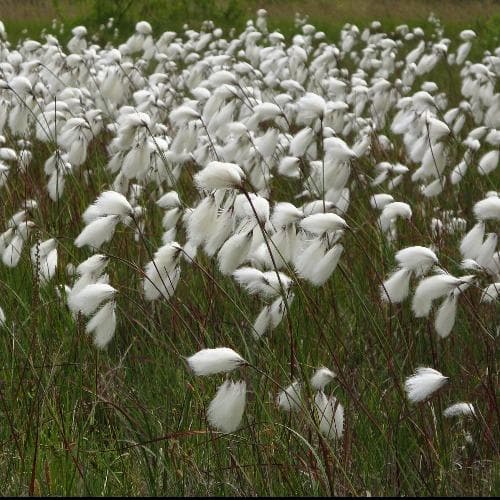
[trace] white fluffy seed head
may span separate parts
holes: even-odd
[[[476,203],[473,210],[475,215],[477,219],[482,221],[491,219],[492,220],[500,220],[500,198],[497,196],[490,196]]]
[[[251,219],[257,218],[261,223],[265,224],[269,220],[269,216],[270,210],[269,203],[264,197],[251,194],[249,196],[250,200],[246,199],[246,196],[241,202],[241,209],[245,215]]]
[[[234,279],[241,285],[247,288],[254,282],[263,280],[263,272],[257,269],[250,267],[243,267],[236,270],[233,274]]]
[[[213,257],[225,242],[232,234],[234,230],[235,220],[234,211],[232,207],[225,210],[217,217],[215,227],[213,233],[206,238],[204,246],[205,251],[209,257]]]
[[[475,416],[475,411],[474,406],[470,403],[463,402],[459,402],[449,406],[443,412],[443,416],[447,418],[451,418],[459,416]]]
[[[319,421],[319,426],[321,433],[330,439],[338,439],[342,438],[344,426],[344,408],[334,396],[327,397],[321,390],[315,394],[315,405]]]
[[[271,315],[269,306],[264,306],[255,320],[251,332],[253,337],[257,340],[259,339],[269,330],[271,322]]]
[[[332,381],[336,376],[334,372],[325,367],[320,367],[315,373],[311,379],[310,383],[312,388],[317,391],[322,391],[326,385]]]
[[[314,138],[314,131],[309,127],[305,127],[296,134],[290,143],[289,149],[291,156],[296,157],[302,157],[312,142]]]
[[[343,244],[336,244],[324,254],[322,258],[314,265],[312,273],[307,278],[310,282],[317,286],[323,285],[330,277],[335,270],[342,255],[344,250]]]
[[[444,338],[448,337],[452,330],[456,319],[458,295],[451,293],[444,299],[437,312],[434,324],[436,332],[440,338]]]
[[[460,251],[464,259],[476,259],[481,249],[482,244],[485,232],[485,224],[482,220],[473,226],[473,227],[463,238],[460,244]]]
[[[230,348],[222,347],[217,348],[210,348],[204,349],[187,358],[187,362],[195,374],[201,376],[210,375],[222,372],[229,372],[246,363],[246,362],[240,355]]]
[[[499,163],[500,159],[500,150],[493,150],[483,155],[479,162],[478,167],[478,171],[480,175],[487,175],[494,171],[497,167]]]
[[[382,300],[394,303],[400,303],[406,299],[409,293],[409,286],[411,274],[411,270],[405,268],[401,268],[392,273],[383,283],[380,287],[380,293]]]
[[[289,277],[282,273],[277,273],[274,271],[263,272],[257,269],[249,267],[244,267],[237,270],[233,273],[233,276],[237,282],[241,285],[251,294],[260,295],[265,298],[271,298],[281,293],[281,285],[285,291],[288,290],[292,283],[292,281]]]
[[[216,395],[210,403],[207,412],[207,418],[211,426],[217,430],[226,433],[231,433],[236,431],[240,426],[244,411],[246,402],[246,385],[245,381],[235,382],[227,380],[218,388]]]
[[[182,105],[175,109],[170,113],[169,118],[171,122],[174,126],[179,128],[184,125],[188,122],[194,120],[199,119],[200,115],[198,111],[187,105]]]
[[[145,270],[145,276],[143,282],[143,289],[146,300],[155,300],[162,297],[168,299],[172,297],[178,284],[180,277],[179,259],[181,254],[182,248],[177,242],[169,242],[162,246],[155,252],[154,259],[147,264]]]
[[[395,256],[396,260],[401,267],[414,271],[418,274],[422,274],[428,271],[433,265],[438,263],[438,259],[435,253],[431,249],[420,246],[412,246],[398,251]]]
[[[486,269],[493,258],[497,248],[498,236],[496,233],[489,233],[487,237],[480,247],[478,254],[475,259],[478,264]]]
[[[296,157],[292,156],[284,156],[281,160],[278,166],[278,173],[286,177],[295,178],[300,178],[300,171],[299,164],[300,160]]]
[[[320,96],[312,92],[308,92],[298,101],[299,115],[303,121],[308,122],[317,118],[322,118],[325,112],[326,104],[324,99]]]
[[[161,208],[166,210],[179,207],[181,204],[179,196],[176,191],[169,191],[163,195],[157,200],[156,204]]]
[[[407,378],[405,382],[405,389],[408,399],[413,403],[417,403],[425,400],[444,385],[447,381],[448,377],[443,376],[440,372],[432,368],[420,367],[416,370],[415,374]]]
[[[431,117],[426,120],[426,128],[429,135],[430,139],[433,143],[438,140],[444,136],[449,134],[450,130],[448,126],[443,122],[433,117]]]
[[[92,255],[87,259],[80,263],[76,269],[79,276],[92,273],[98,276],[102,273],[108,264],[108,258],[107,256],[97,253]]]
[[[117,304],[113,301],[109,301],[93,316],[86,326],[87,333],[94,333],[94,345],[99,349],[105,349],[114,336],[116,325],[116,316],[115,309]]]
[[[296,207],[292,204],[287,202],[278,202],[274,207],[271,219],[272,224],[277,228],[283,227],[296,222],[300,220],[303,216],[303,212]]]
[[[313,234],[318,235],[323,234],[327,232],[331,232],[348,227],[346,221],[341,217],[332,213],[317,213],[304,218],[299,225],[304,229]]]
[[[98,217],[86,226],[75,240],[75,246],[80,247],[87,245],[96,248],[100,248],[104,242],[108,242],[112,239],[116,227],[121,217],[117,215],[106,215],[108,216]]]
[[[220,189],[236,189],[242,186],[243,181],[245,178],[245,174],[239,166],[233,163],[228,163],[216,161],[212,161],[202,170],[195,175],[193,179],[197,187],[202,190],[210,191]]]
[[[281,115],[282,113],[281,109],[276,104],[268,102],[264,102],[256,105],[253,109],[253,115],[250,124],[251,128],[255,124],[265,121],[274,119]]]
[[[281,322],[285,316],[286,312],[285,299],[281,296],[273,301],[269,308],[270,316],[270,328],[273,329],[277,327]],[[286,296],[286,303],[289,308],[292,302],[294,298],[294,293],[288,292]]]
[[[447,294],[453,290],[456,287],[463,283],[463,280],[447,274],[437,274],[421,280],[416,289],[412,304],[412,309],[416,317],[424,317],[428,316],[434,300]]]
[[[500,294],[500,282],[496,282],[489,285],[483,289],[480,301],[482,303],[491,303],[499,298]]]
[[[116,289],[105,283],[91,283],[86,286],[80,291],[74,295],[70,295],[68,306],[69,304],[71,310],[75,311],[79,311],[85,315],[92,315],[102,302],[112,299],[116,293]]]
[[[186,227],[189,240],[198,245],[204,242],[213,232],[216,228],[217,222],[217,204],[213,196],[207,196],[197,205],[195,209],[190,212],[185,212]]]
[[[381,193],[377,193],[379,194],[374,194],[370,199],[370,204],[373,208],[381,210],[389,203],[393,202],[394,200],[393,196],[389,194]]]
[[[310,280],[314,279],[315,273],[315,264],[322,259],[325,254],[325,246],[322,238],[316,238],[298,248],[294,257],[294,265],[298,274],[303,277]]]
[[[5,248],[2,253],[2,263],[8,267],[13,268],[17,266],[20,260],[22,252],[24,245],[24,239],[21,235],[16,233]]]
[[[133,208],[125,197],[121,194],[115,191],[104,191],[97,199],[94,204],[100,216],[111,215],[118,215],[124,217],[133,213]]]
[[[279,408],[284,411],[288,412],[297,411],[300,409],[301,403],[301,385],[300,381],[295,381],[290,385],[279,393],[276,400]]]
[[[412,216],[412,211],[410,205],[406,203],[402,202],[391,202],[384,206],[383,212],[386,216],[390,218],[399,217],[403,218],[408,219]]]
[[[253,231],[246,233],[239,233],[234,235],[227,240],[221,248],[218,254],[218,267],[222,274],[227,275],[232,274],[241,263],[246,259],[251,247]]]

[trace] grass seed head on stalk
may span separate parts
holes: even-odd
[[[220,431],[227,433],[235,432],[240,426],[245,408],[246,400],[246,382],[242,381],[234,382],[230,380],[226,380],[218,389],[215,396],[210,403],[207,412],[207,418],[211,426]]]
[[[448,377],[444,376],[438,371],[432,368],[424,367],[418,367],[415,374],[407,378],[404,385],[409,401],[413,403],[418,403],[423,401],[430,397],[435,392],[441,388],[447,381]]]
[[[229,372],[247,363],[240,355],[230,348],[224,347],[219,347],[217,348],[210,348],[204,349],[187,358],[188,365],[196,375],[205,376],[223,372]]]

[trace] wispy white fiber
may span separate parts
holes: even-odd
[[[421,367],[416,370],[415,374],[407,378],[404,386],[409,400],[413,403],[417,403],[425,400],[442,387],[447,382],[448,378],[444,376],[438,371],[432,368],[425,367]]]
[[[246,362],[240,355],[230,348],[222,347],[216,348],[209,348],[201,350],[188,358],[187,361],[190,367],[196,375],[210,375],[222,372],[229,372],[246,363]]]

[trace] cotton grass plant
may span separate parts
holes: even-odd
[[[264,494],[269,495],[492,494],[493,461],[498,457],[495,342],[500,284],[498,167],[500,138],[499,49],[494,47],[472,59],[476,33],[468,29],[449,39],[435,18],[432,31],[402,25],[386,34],[378,21],[365,28],[346,23],[335,42],[300,18],[292,39],[274,30],[263,8],[241,33],[226,33],[207,20],[200,28],[157,34],[147,21],[140,21],[122,44],[97,45],[84,26],[74,27],[66,47],[53,35],[11,43],[0,24],[0,290],[0,349],[5,359],[0,392],[0,434],[5,452],[0,461],[5,492],[17,494]]]

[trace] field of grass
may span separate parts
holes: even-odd
[[[199,247],[195,262],[182,258],[180,280],[173,297],[148,302],[143,295],[144,268],[162,244],[164,210],[155,203],[162,194],[175,188],[185,208],[196,206],[203,197],[193,183],[193,175],[204,166],[187,159],[174,186],[148,178],[130,181],[142,185],[132,205],[144,207],[139,223],[119,224],[114,237],[97,251],[110,258],[106,271],[116,292],[117,331],[105,350],[96,349],[83,314],[71,314],[63,287],[75,283],[68,266],[76,266],[94,253],[73,243],[85,226],[82,215],[101,193],[112,188],[116,173],[107,168],[111,152],[107,148],[120,132],[104,129],[88,142],[86,161],[65,178],[64,193],[55,201],[48,196],[44,164],[58,146],[57,134],[47,140],[34,137],[34,127],[44,119],[35,103],[29,112],[37,117],[32,127],[17,135],[7,123],[0,131],[6,141],[0,147],[33,153],[27,169],[1,158],[10,168],[6,182],[0,183],[0,233],[7,230],[10,218],[32,199],[38,206],[26,210],[26,218],[34,222],[17,267],[0,266],[0,307],[7,317],[0,329],[0,481],[4,495],[237,495],[476,496],[499,495],[498,302],[481,303],[484,272],[469,291],[460,295],[456,323],[447,339],[436,336],[433,317],[414,318],[410,299],[398,305],[381,300],[380,285],[395,268],[395,251],[416,245],[434,248],[441,266],[456,277],[474,273],[461,267],[460,241],[475,223],[473,207],[491,191],[500,191],[500,168],[479,176],[476,163],[491,147],[483,139],[461,184],[448,184],[439,196],[426,198],[410,176],[420,164],[409,159],[402,137],[390,129],[397,108],[391,106],[386,123],[371,131],[369,151],[349,160],[350,175],[342,187],[350,189],[350,205],[343,215],[349,226],[341,238],[345,250],[332,276],[320,288],[302,278],[291,262],[280,271],[292,277],[294,298],[280,325],[257,341],[252,335],[253,323],[267,301],[247,293]],[[299,30],[293,23],[293,13],[309,14],[309,22],[326,33],[326,42],[340,44],[340,31],[345,22],[357,23],[361,32],[377,18],[388,33],[403,22],[425,28],[425,39],[436,43],[440,36],[427,14],[433,10],[451,41],[449,52],[457,51],[460,30],[471,27],[478,34],[468,58],[480,63],[484,49],[493,52],[500,43],[500,9],[497,1],[289,1],[266,1],[270,27],[282,30],[288,45]],[[170,19],[165,2],[109,2],[101,13],[93,1],[26,2],[5,0],[0,1],[0,17],[13,44],[27,36],[38,40],[41,30],[58,33],[49,27],[53,16],[65,22],[64,44],[71,38],[70,26],[85,22],[100,42],[122,43],[132,34],[135,23],[144,18],[153,24],[155,38],[168,29],[182,30],[181,17],[192,19],[194,30],[213,8],[226,34],[232,22],[240,31],[259,6],[256,1],[208,2],[196,10],[191,2],[170,2]],[[247,402],[240,429],[232,433],[219,432],[207,422],[207,408],[226,375],[198,377],[189,369],[186,358],[205,347],[231,347],[249,362],[230,375],[247,383]],[[296,380],[304,381],[304,395],[314,392],[306,381],[323,365],[337,374],[325,391],[343,404],[345,417],[342,438],[332,440],[321,432],[314,409],[306,403],[299,412],[283,412],[276,403],[277,394]],[[286,201],[300,207],[315,196],[297,197],[306,186],[304,172],[296,179],[280,175],[276,168],[287,151],[276,150],[271,157],[270,188],[258,190],[272,205]],[[432,71],[417,76],[407,95],[411,97],[427,81],[435,81],[450,101],[444,111],[474,98],[461,95],[461,67],[442,60]],[[82,100],[101,108],[104,124],[116,124],[121,105],[134,104],[132,94],[139,84],[150,91],[149,81],[124,78],[125,100],[117,106],[98,93],[90,78],[83,83],[61,71],[57,76],[77,88],[94,89]],[[405,392],[405,379],[421,366],[432,367],[449,377],[447,384],[424,403],[412,404]],[[386,192],[411,206],[413,217],[394,221],[395,239],[391,242],[378,226],[380,212],[369,203],[373,194]],[[175,79],[192,64],[179,61],[170,75],[175,96],[163,95],[167,111],[147,106],[144,112],[160,118],[171,139],[180,131],[169,114],[192,94]],[[58,261],[54,276],[45,284],[28,249],[49,238],[57,239]],[[468,110],[463,129],[442,139],[448,148],[445,176],[464,158],[467,133],[480,125]],[[411,170],[393,190],[370,183],[379,172],[374,167],[383,161],[406,164]],[[466,221],[466,228],[450,233],[431,231],[431,217],[446,221],[446,209]],[[301,159],[308,174],[312,161],[323,158],[322,120],[314,124],[314,145]],[[304,124],[264,121],[254,130],[256,139],[274,126],[288,141]],[[459,401],[473,403],[475,417],[444,419],[443,409]],[[348,83],[357,66],[356,62],[343,53],[336,76]],[[15,102],[8,88],[0,87],[0,112],[11,113]],[[117,39],[109,29],[98,31],[110,12],[120,15]],[[277,92],[259,80],[261,101],[271,102]],[[395,49],[398,61],[417,45],[414,39]],[[312,92],[327,91],[310,74],[303,85]],[[184,222],[178,220],[176,240],[184,245],[188,238]],[[362,132],[338,133],[351,148]],[[500,92],[498,72],[489,74],[497,100]],[[59,99],[60,88],[45,97],[39,108]],[[487,220],[487,232],[498,232],[499,220]],[[249,118],[238,106],[229,121]],[[392,84],[401,74],[401,67],[386,77]],[[218,133],[214,140],[220,149],[228,138]],[[393,149],[384,149],[380,135],[388,136]],[[8,58],[0,36],[0,63]],[[250,87],[256,82],[246,75],[240,85]],[[208,159],[216,160],[210,134]],[[372,86],[374,69],[367,69],[367,85]],[[195,144],[208,130],[198,126]],[[155,61],[144,68],[146,77],[154,71]],[[412,294],[421,278],[411,278]],[[357,40],[356,49],[360,55],[365,42]],[[377,114],[367,105],[363,117]],[[309,66],[315,57],[311,50],[306,61]],[[2,66],[0,80],[8,79]],[[131,201],[131,188],[123,193]]]
[[[51,20],[57,19],[66,25],[59,35],[63,41],[70,36],[68,27],[83,23],[95,32],[111,15],[121,33],[118,38],[126,38],[136,22],[141,19],[148,19],[157,33],[167,30],[180,30],[185,23],[196,30],[206,18],[213,19],[218,26],[228,30],[233,27],[241,31],[247,22],[263,4],[255,0],[153,0],[132,2],[128,0],[109,0],[105,2],[98,0],[2,0],[0,7],[0,19],[5,23],[11,39],[16,40],[23,36],[38,37],[42,31],[50,30]],[[368,0],[267,0],[264,5],[269,14],[269,26],[290,36],[294,31],[293,15],[297,13],[308,16],[309,22],[335,39],[345,23],[356,23],[364,26],[376,19],[383,22],[385,30],[390,30],[402,22],[431,29],[428,19],[430,13],[434,13],[445,26],[448,36],[456,36],[462,29],[471,28],[479,34],[476,46],[483,50],[489,48],[500,40],[500,5],[498,0],[410,0],[403,2],[396,0],[382,0],[375,2]],[[110,38],[112,31],[105,30],[100,36],[104,39]]]

